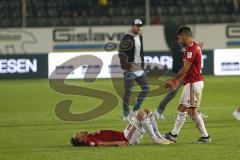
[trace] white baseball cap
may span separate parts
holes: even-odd
[[[135,19],[132,24],[133,25],[142,26],[143,24],[143,22],[139,19]]]

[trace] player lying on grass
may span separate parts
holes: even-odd
[[[142,111],[136,111],[130,118],[130,120],[127,126],[124,130],[123,132],[110,130],[101,130],[93,133],[83,132],[75,133],[71,139],[71,142],[73,146],[125,146],[130,145],[139,144],[141,139],[142,139],[144,133],[147,132],[150,136],[154,144],[170,144],[171,142],[163,137],[159,132],[155,119],[153,115],[149,110],[145,109]]]

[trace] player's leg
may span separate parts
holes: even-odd
[[[125,89],[123,97],[123,111],[124,117],[127,117],[129,113],[129,101],[130,95],[134,85],[134,79],[130,76],[129,72],[125,72],[124,75],[124,87]]]
[[[144,75],[136,78],[135,81],[140,85],[141,89],[141,90],[138,95],[135,106],[134,105],[133,111],[135,111],[139,110],[143,101],[146,97],[147,94],[149,90],[149,84],[148,79],[145,73]]]
[[[190,84],[186,84],[183,89],[179,104],[178,109],[178,113],[176,117],[175,123],[173,128],[172,131],[166,134],[165,133],[165,138],[174,142],[176,142],[178,135],[180,131],[186,120],[187,116],[187,106],[189,105],[190,89]]]
[[[151,137],[153,142],[157,142],[158,141],[158,137],[155,133],[152,126],[149,121],[145,120],[142,120],[141,122],[142,126],[144,129],[149,135]]]
[[[157,118],[157,119],[164,120],[165,118],[163,114],[164,111],[167,105],[176,95],[178,91],[178,89],[174,90],[168,93],[163,99],[160,103],[155,114]]]
[[[178,141],[177,140],[178,135],[186,120],[187,114],[187,110],[186,106],[185,106],[182,104],[180,104],[178,108],[178,114],[177,114],[174,126],[171,132],[167,133],[165,136],[165,138],[174,142]]]
[[[178,135],[186,120],[187,114],[187,107],[182,104],[180,104],[178,108],[178,112],[175,123],[174,127],[171,132],[173,136],[174,135]]]
[[[163,138],[163,137],[159,132],[155,119],[152,113],[152,111],[151,113],[148,109],[144,109],[143,113],[144,111],[144,113],[141,119],[141,122],[144,126],[144,128],[152,128],[145,131],[149,132],[150,136],[156,137],[155,138],[155,139],[159,138]],[[138,111],[141,112],[143,111]]]
[[[198,109],[197,107],[189,107],[188,109],[188,113],[189,115],[196,124],[196,126],[200,132],[201,136],[198,140],[197,143],[210,143],[211,141],[211,139],[206,129],[202,116],[199,114]]]
[[[160,138],[164,138],[162,134],[161,134],[159,130],[154,116],[152,115],[150,118],[150,122],[156,135]]]
[[[168,93],[160,103],[158,109],[157,107],[157,111],[160,113],[163,113],[167,105],[176,95],[178,90],[176,90],[178,89],[174,90]]]
[[[204,86],[203,81],[198,81],[200,82],[196,82],[192,84],[191,83],[190,90],[190,101],[191,107],[188,108],[188,113],[192,120],[196,123],[196,127],[197,127],[201,134],[201,136],[197,142],[198,143],[207,143],[211,142],[211,140],[210,136],[209,136],[207,131],[202,117],[199,113],[198,108],[199,108],[202,96],[202,91]]]
[[[170,142],[169,141],[164,139],[163,137],[159,132],[157,128],[156,121],[152,119],[154,118],[153,114],[149,111],[146,112],[146,110],[144,111],[140,111],[137,113],[141,113],[137,115],[139,120],[140,120],[141,124],[144,129],[149,135],[152,139],[153,143],[162,144],[170,144]]]
[[[148,117],[149,121],[153,128],[154,133],[159,137],[157,138],[164,138],[163,135],[161,135],[158,129],[158,127],[154,116],[152,112],[149,111],[151,110],[145,109],[144,108],[144,111],[147,115],[147,119]]]
[[[149,115],[150,122],[153,128],[154,133],[158,136],[159,140],[158,139],[158,143],[163,144],[170,144],[173,142],[168,140],[169,139],[164,138],[164,137],[160,132],[158,129],[158,128],[154,115],[151,113],[150,117]]]

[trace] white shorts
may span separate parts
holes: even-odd
[[[184,86],[182,94],[180,100],[179,104],[181,104],[187,107],[199,107],[200,105],[202,95],[202,91],[204,87],[204,85],[203,81],[197,81],[199,82],[189,83]]]

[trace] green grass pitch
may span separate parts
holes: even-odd
[[[87,147],[75,148],[70,145],[69,140],[73,133],[81,130],[86,131],[93,131],[103,129],[123,130],[125,125],[120,118],[122,111],[120,100],[118,106],[111,112],[106,114],[102,117],[85,122],[69,122],[63,121],[57,118],[54,111],[56,103],[64,99],[70,99],[75,100],[70,110],[73,112],[81,112],[91,110],[91,106],[95,106],[102,101],[80,96],[66,95],[56,92],[49,87],[48,80],[0,80],[0,160],[40,160],[49,159],[64,160],[68,159],[73,160],[77,159],[82,160],[90,160],[94,159],[103,160],[151,160],[155,159],[184,160],[239,160],[240,154],[240,122],[233,118],[232,113],[240,103],[240,77],[221,77],[205,76],[205,84],[204,93],[200,109],[210,117],[206,121],[206,126],[212,138],[212,144],[195,144],[194,142],[199,138],[199,134],[193,123],[190,120],[186,122],[180,133],[178,143],[166,146],[158,145],[152,145],[149,136],[145,135],[140,145],[124,147]],[[93,84],[75,80],[77,81],[69,81],[75,85],[85,85],[110,92],[116,94],[109,80],[98,80]],[[156,107],[163,96],[146,99],[143,105],[155,112]],[[162,122],[158,121],[159,130],[163,133],[169,132],[175,122],[171,119]],[[169,105],[166,111],[166,115],[170,116],[176,114],[176,108],[180,94],[180,90],[178,94]]]

